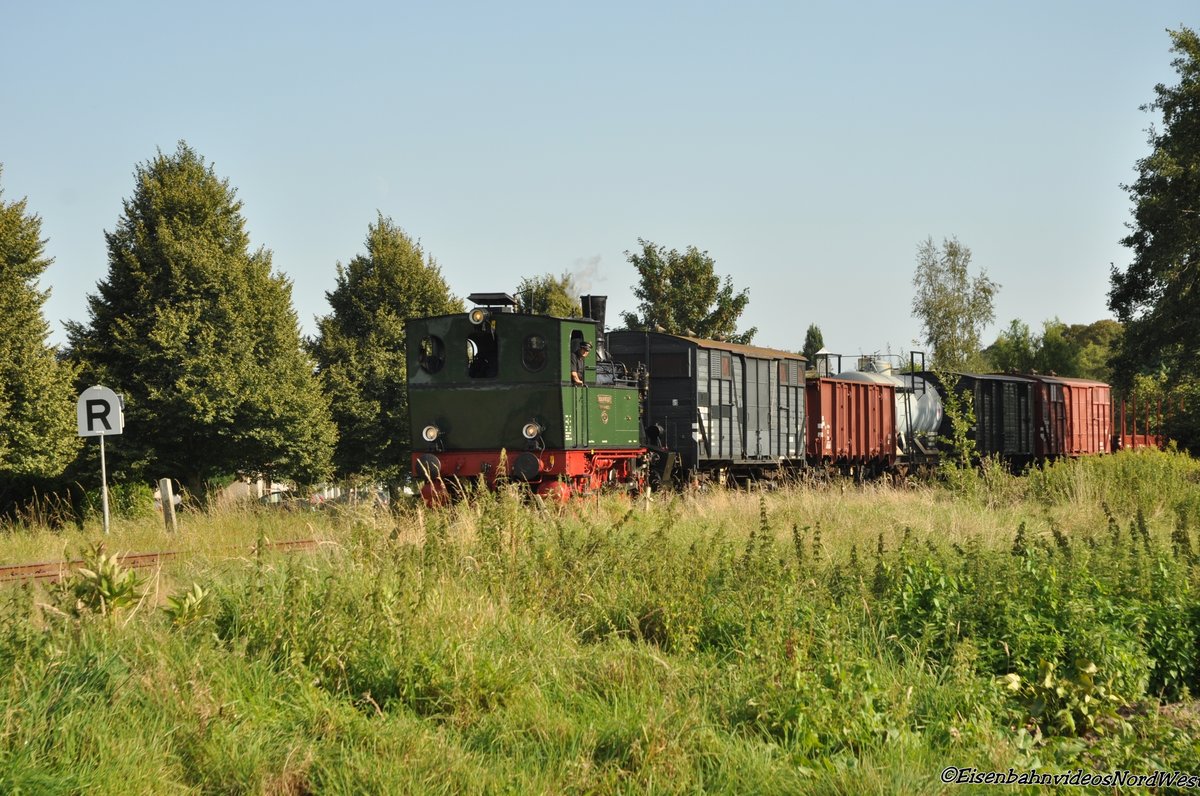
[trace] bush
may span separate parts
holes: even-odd
[[[122,482],[109,485],[109,505],[110,517],[126,520],[142,520],[156,516],[154,493],[152,488],[140,482]],[[102,519],[102,497],[100,488],[86,490],[84,501],[84,519],[88,521],[97,521]]]

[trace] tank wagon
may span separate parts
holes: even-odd
[[[665,458],[661,476],[681,481],[684,477],[711,478],[723,483],[729,478],[744,479],[777,476],[788,469],[802,467],[805,459],[805,358],[797,353],[650,331],[611,331],[607,338],[612,359],[630,372],[649,372],[643,409],[647,443]]]
[[[557,499],[594,490],[607,483],[637,484],[644,479],[647,450],[643,444],[638,382],[604,355],[603,336],[604,297],[583,297],[585,311],[599,318],[568,319],[519,313],[515,297],[500,292],[469,295],[475,306],[470,312],[409,320],[406,324],[409,405],[412,447],[412,471],[427,502],[438,503],[465,484],[482,478],[490,486],[503,478],[528,484],[539,493]],[[571,356],[585,340],[597,354],[596,364],[585,364],[583,386],[571,383]]]

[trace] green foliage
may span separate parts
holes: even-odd
[[[38,288],[38,281],[52,261],[45,257],[40,217],[27,213],[25,199],[7,204],[0,189],[0,418],[0,511],[9,512],[15,504],[30,499],[35,491],[63,472],[79,448],[74,415],[74,366],[57,359],[55,349],[46,343],[49,328],[42,311],[49,292]]]
[[[1110,363],[1120,347],[1124,332],[1123,324],[1111,319],[1103,319],[1087,325],[1073,324],[1067,327],[1066,334],[1078,350],[1077,360],[1078,370],[1072,375],[1112,383],[1116,378]]]
[[[1170,438],[1194,454],[1200,447],[1200,410],[1200,375],[1191,374],[1181,378],[1172,386],[1167,399],[1164,403],[1167,413],[1165,429]]]
[[[205,591],[198,583],[193,583],[192,587],[177,594],[168,597],[163,609],[173,625],[181,627],[195,622],[204,616],[209,606],[209,592]]]
[[[823,336],[819,327],[815,324],[810,324],[806,332],[802,353],[806,358],[811,366],[814,362],[816,353],[821,350],[824,346]]]
[[[970,274],[971,250],[954,238],[943,240],[940,250],[929,237],[918,246],[916,270],[913,277],[914,295],[912,305],[913,316],[922,323],[922,338],[931,351],[934,364],[945,370],[973,370],[981,364],[981,335],[984,328],[994,320],[993,300],[1000,285],[989,279],[985,271],[972,278]]]
[[[1200,316],[1195,309],[1200,299],[1200,219],[1194,211],[1200,202],[1200,131],[1200,36],[1188,27],[1170,32],[1179,82],[1175,85],[1156,84],[1154,100],[1142,109],[1162,114],[1162,128],[1152,127],[1149,133],[1150,154],[1136,162],[1138,178],[1126,187],[1134,206],[1131,233],[1120,242],[1131,251],[1132,261],[1124,271],[1112,268],[1109,306],[1127,329],[1121,350],[1119,374],[1131,374],[1165,369],[1171,388],[1194,379],[1195,361],[1200,351]],[[1200,427],[1200,407],[1193,403],[1184,411],[1193,418],[1186,426],[1189,431]],[[1200,442],[1200,435],[1190,434],[1180,440],[1190,448]]]
[[[381,213],[368,230],[365,254],[355,256],[347,265],[337,264],[336,288],[326,294],[332,312],[318,320],[318,335],[311,347],[323,386],[332,399],[332,414],[339,433],[334,455],[335,468],[342,476],[364,476],[394,480],[408,469],[408,420],[405,323],[410,318],[463,311],[461,302],[451,294],[434,259],[424,253],[419,244]]]
[[[1200,461],[1182,453],[1142,450],[1111,456],[1087,457],[1077,460],[1056,461],[1030,471],[1026,479],[1028,495],[1049,505],[1061,505],[1073,503],[1094,504],[1103,502],[1115,512],[1132,515],[1141,512],[1154,515],[1185,510],[1197,499],[1195,485],[1200,482]]]
[[[1122,325],[1110,319],[1100,320],[1088,325],[1078,324],[1067,325],[1056,318],[1044,322],[1042,335],[1033,335],[1025,322],[1014,319],[1007,330],[1000,333],[995,342],[982,352],[988,369],[994,371],[1027,373],[1032,371],[1111,382],[1113,374],[1109,363],[1122,336]]]
[[[738,333],[737,323],[749,301],[748,288],[735,294],[731,277],[727,276],[723,281],[715,274],[715,261],[709,254],[690,245],[682,254],[676,249],[669,250],[644,239],[639,239],[640,251],[625,253],[639,274],[639,281],[633,290],[639,301],[638,314],[624,312],[623,319],[627,329],[654,330],[660,327],[668,333],[746,344],[750,342],[758,329],[754,328]]]
[[[1040,372],[1069,376],[1079,374],[1079,349],[1067,338],[1067,326],[1056,318],[1045,322],[1035,366]]]
[[[921,649],[936,662],[950,660],[963,639],[989,639],[988,649],[976,659],[978,671],[994,673],[1016,701],[1022,716],[1048,735],[1128,730],[1123,715],[1148,694],[1176,697],[1197,685],[1196,594],[1192,571],[1169,562],[1147,531],[1136,531],[1137,545],[1131,547],[1123,534],[1110,546],[1075,546],[1068,537],[1054,533],[1054,545],[1030,535],[1022,523],[1009,555],[975,549],[957,550],[953,557],[931,545],[923,554],[903,545],[894,557],[878,557],[872,590],[881,633],[890,633],[907,648]]]
[[[251,253],[240,204],[227,180],[219,179],[199,154],[182,142],[173,155],[159,154],[135,171],[135,187],[114,232],[106,234],[110,267],[96,294],[88,296],[90,323],[67,325],[74,356],[82,362],[84,382],[106,384],[125,396],[126,431],[110,448],[115,475],[146,480],[176,474],[199,495],[210,478],[234,471],[310,482],[326,474],[335,431],[329,417],[329,405],[303,349],[288,279],[272,272],[270,254],[264,248]]]
[[[976,423],[974,408],[974,395],[967,391],[959,389],[959,378],[956,374],[934,368],[934,373],[939,382],[944,386],[943,411],[950,428],[950,435],[940,437],[939,443],[945,453],[939,460],[938,465],[941,476],[960,491],[969,491],[975,484],[976,474],[974,468],[979,456],[972,433]]]
[[[1017,674],[1011,673],[1000,679],[1001,685],[1020,699],[1030,717],[1051,730],[1073,735],[1086,731],[1104,730],[1105,725],[1124,725],[1118,711],[1124,701],[1111,691],[1108,684],[1099,678],[1099,669],[1094,663],[1080,659],[1074,662],[1069,674],[1060,676],[1051,662],[1041,660],[1038,676],[1026,682]]]
[[[83,560],[84,565],[60,585],[58,594],[60,603],[77,616],[91,613],[106,616],[133,605],[141,598],[142,580],[133,570],[122,568],[116,555],[108,555],[103,544],[98,542],[85,552]]]
[[[1026,373],[1036,369],[1036,353],[1040,345],[1040,339],[1032,335],[1028,324],[1013,318],[1008,329],[1000,333],[995,342],[982,352],[990,369],[999,372],[1008,372],[1012,371]]]
[[[144,483],[133,481],[124,481],[108,485],[110,516],[128,520],[146,519],[156,515],[154,499],[154,490]],[[98,520],[102,515],[102,497],[100,487],[86,490],[83,496],[82,514],[85,520]]]
[[[575,285],[574,279],[570,273],[565,272],[557,278],[552,274],[523,278],[516,289],[523,311],[533,314],[547,315],[566,318],[582,317],[579,299],[581,290]]]

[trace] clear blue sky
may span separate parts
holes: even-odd
[[[0,160],[5,201],[28,197],[55,261],[44,277],[53,342],[64,341],[61,320],[86,320],[85,298],[108,271],[103,231],[114,229],[136,165],[186,139],[238,192],[254,245],[272,250],[274,267],[294,280],[294,303],[306,334],[327,310],[337,264],[358,255],[377,209],[422,241],[456,294],[513,289],[522,276],[573,271],[589,291],[610,295],[610,325],[634,305],[635,274],[625,255],[643,237],[671,248],[704,248],[751,298],[742,326],[757,325],[760,345],[798,350],[809,322],[820,325],[828,348],[846,353],[909,349],[920,330],[910,311],[916,247],[924,239],[957,236],[1001,287],[989,339],[1012,318],[1086,323],[1105,317],[1109,264],[1129,262],[1120,240],[1131,209],[1125,192],[1155,117],[1140,110],[1158,82],[1175,83],[1166,29],[1196,24],[1196,2],[787,2],[427,3],[57,2],[8,4],[0,31]]]

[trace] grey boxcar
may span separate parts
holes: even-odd
[[[614,331],[606,336],[610,355],[632,371],[643,363],[649,372],[644,421],[652,446],[661,428],[661,445],[677,455],[679,467],[688,473],[711,472],[723,477],[726,473],[741,477],[771,474],[783,465],[802,466],[805,454],[805,358],[797,353],[654,332]]]

